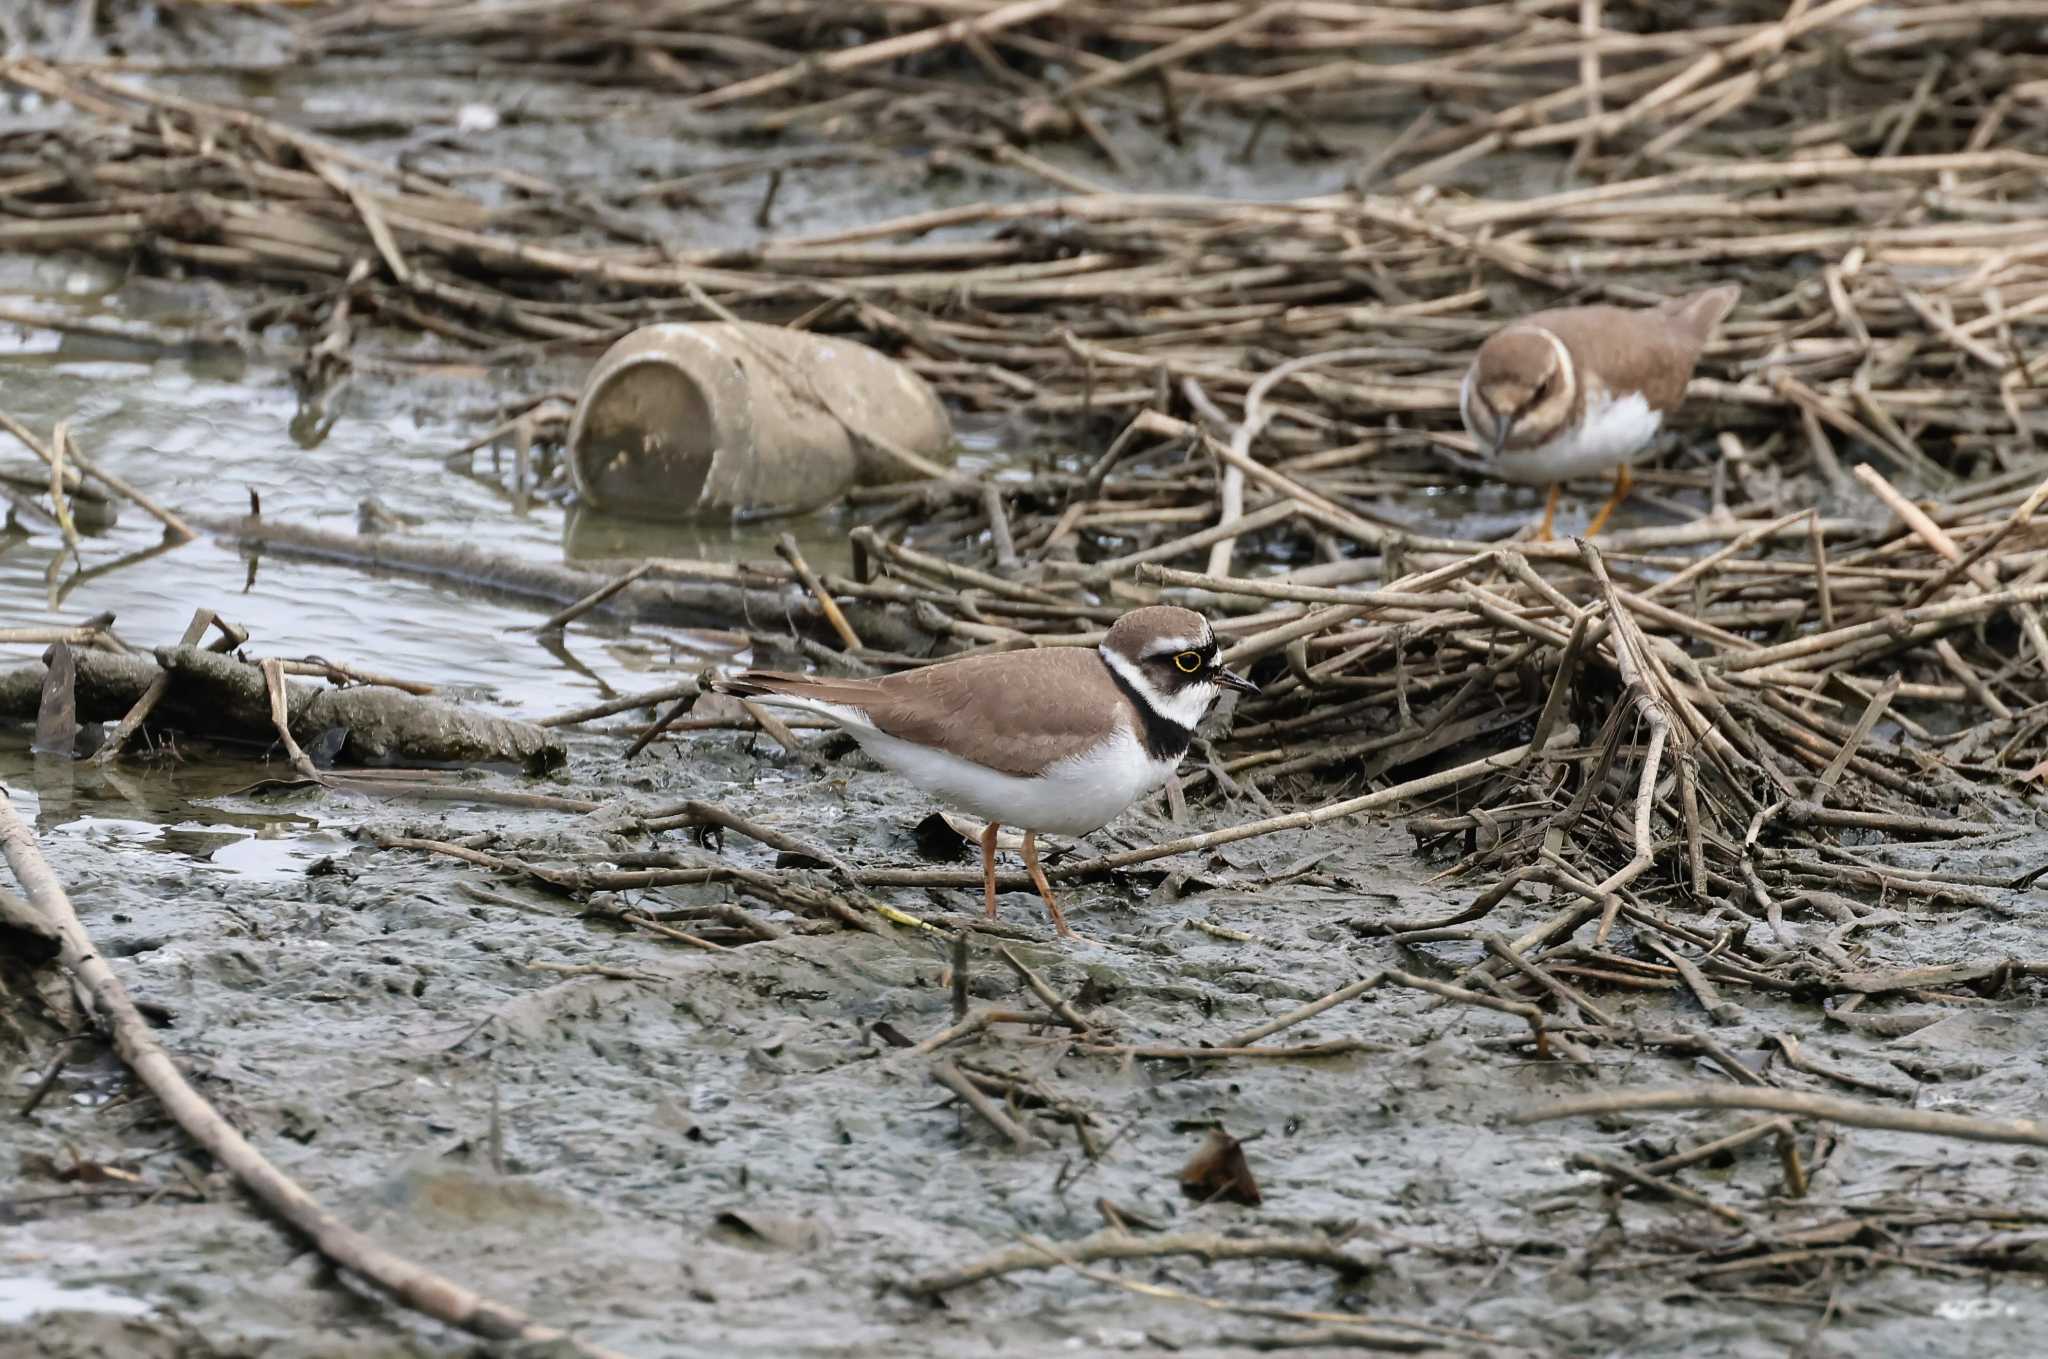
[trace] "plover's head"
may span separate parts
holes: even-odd
[[[1480,454],[1497,457],[1504,451],[1540,447],[1562,434],[1573,420],[1578,391],[1577,373],[1569,350],[1559,336],[1539,326],[1515,325],[1494,334],[1481,346],[1461,391],[1461,412],[1468,429],[1479,443]]]
[[[1125,678],[1157,713],[1189,729],[1194,728],[1224,687],[1256,694],[1257,685],[1220,665],[1218,644],[1206,619],[1191,610],[1168,606],[1151,606],[1127,612],[1113,625],[1099,647],[1107,663]]]

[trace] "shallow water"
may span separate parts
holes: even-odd
[[[51,1312],[90,1313],[111,1316],[139,1316],[151,1311],[152,1304],[104,1286],[69,1284],[51,1277],[34,1274],[11,1276],[0,1274],[0,1325],[21,1324]]]
[[[8,413],[43,435],[62,418],[86,455],[187,515],[246,514],[253,491],[268,518],[353,533],[366,498],[417,521],[399,532],[467,542],[501,554],[557,563],[566,560],[569,517],[561,506],[538,501],[521,514],[511,504],[509,454],[495,480],[489,450],[475,456],[475,476],[450,468],[447,453],[475,436],[480,413],[529,389],[533,375],[466,382],[353,383],[344,395],[342,416],[310,447],[294,434],[301,404],[282,368],[232,357],[157,356],[141,348],[113,357],[104,342],[0,325],[0,383]],[[570,632],[573,665],[525,631],[548,611],[402,577],[374,578],[346,566],[276,557],[252,558],[209,537],[164,551],[156,521],[125,506],[113,527],[83,532],[81,573],[52,525],[23,517],[32,533],[0,553],[0,615],[9,626],[46,625],[112,610],[119,634],[133,646],[174,642],[197,607],[209,607],[249,630],[256,654],[327,657],[452,686],[493,707],[537,713],[583,704],[617,689],[647,688],[639,645],[666,652],[662,631],[635,633],[594,618]],[[793,530],[829,567],[844,550],[843,527],[826,514],[786,524],[680,528],[583,522],[578,533],[602,545],[657,542],[668,555],[772,559],[774,534]],[[134,314],[125,296],[84,291],[107,280],[81,265],[75,291],[29,296],[32,306],[87,318]],[[40,468],[25,449],[12,458],[0,447],[0,467]],[[29,660],[42,648],[17,644],[0,654]]]

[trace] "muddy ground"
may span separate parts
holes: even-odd
[[[1325,1059],[1196,1061],[1089,1052],[1054,1030],[972,1039],[944,1054],[1037,1081],[1086,1125],[1024,1110],[1042,1146],[1021,1151],[932,1081],[932,1059],[900,1049],[953,1021],[943,948],[916,929],[823,930],[767,901],[744,903],[791,937],[713,952],[629,929],[573,902],[447,859],[375,847],[372,829],[569,857],[648,849],[595,816],[242,791],[267,772],[246,753],[197,748],[99,771],[34,758],[7,732],[0,769],[93,932],[211,1099],[315,1196],[408,1256],[631,1355],[1229,1354],[1361,1343],[1324,1312],[1446,1354],[1808,1356],[2038,1353],[2048,1302],[2023,1251],[2004,1269],[1924,1263],[1884,1232],[1795,1265],[1728,1251],[1739,1230],[1693,1204],[1618,1195],[1575,1154],[1638,1162],[1718,1136],[1748,1116],[1712,1112],[1513,1125],[1511,1111],[1560,1095],[1707,1078],[1709,1067],[1647,1051],[1597,1050],[1590,1065],[1539,1057],[1515,1018],[1380,990],[1287,1031],[1278,1042],[1354,1039],[1371,1046]],[[30,1116],[13,1116],[47,1073],[61,1037],[30,1023],[0,1039],[0,1355],[358,1356],[473,1353],[479,1343],[357,1290],[200,1163],[102,1045],[80,1041]],[[253,484],[278,516],[346,527],[373,493],[438,533],[558,560],[587,528],[546,502],[516,511],[487,455],[473,475],[443,462],[510,398],[561,383],[565,369],[354,385],[310,421],[276,357],[166,354],[10,328],[4,403],[37,428],[69,415],[98,459],[189,511],[236,512]],[[1007,942],[1115,1044],[1192,1045],[1220,1040],[1386,966],[1448,978],[1479,956],[1469,945],[1399,946],[1362,926],[1453,914],[1476,890],[1439,874],[1397,822],[1370,820],[1272,836],[1070,893],[1083,944],[1056,943],[1029,895],[1004,897],[1005,934],[976,936],[968,986],[975,1005],[1032,1003],[994,948]],[[276,653],[314,650],[444,682],[493,711],[538,714],[654,683],[711,655],[685,633],[585,622],[556,650],[507,629],[537,620],[529,607],[307,563],[258,562],[205,541],[69,587],[54,533],[33,531],[0,557],[7,620],[45,624],[111,607],[134,642],[170,641],[195,606],[222,607]],[[1871,1006],[1920,1018],[1888,1034],[1825,1019],[1811,1002],[1729,987],[1742,1019],[1717,1026],[1681,991],[1595,993],[1648,1031],[1703,1030],[1746,1063],[1779,1062],[1775,1034],[1800,1034],[1808,1057],[1931,1109],[2038,1118],[2048,1031],[2034,980],[1988,997]],[[402,151],[604,179],[671,174],[713,157],[627,108],[565,110],[542,85],[383,79],[375,118],[345,73],[269,89],[271,111],[384,156]],[[855,755],[810,771],[764,740],[725,732],[688,736],[622,768],[622,736],[580,733],[567,772],[525,786],[658,803],[704,797],[868,863],[918,864],[919,797]],[[1802,1126],[1810,1195],[1792,1201],[1769,1139],[1677,1179],[1779,1232],[1860,1210],[2039,1208],[2039,1155],[2024,1149]],[[1151,1261],[1023,1272],[925,1299],[907,1285],[1035,1238],[1068,1246],[1105,1226],[1105,1208],[1134,1227],[1251,1238],[1329,1236],[1357,1263]],[[1987,889],[1985,907],[1919,909],[1853,939],[1871,968],[2048,956],[2040,893]],[[217,284],[133,281],[99,263],[10,262],[10,286],[49,308],[163,324],[221,306]],[[1279,194],[1320,189],[1342,166],[1231,162],[1210,148],[1137,157],[1145,186]],[[924,202],[891,177],[844,164],[782,189],[775,227],[813,228]],[[2048,837],[2023,825],[1978,842],[1879,851],[1897,862],[2008,877],[2048,860]],[[1256,1207],[1184,1196],[1176,1173],[1216,1127],[1241,1139],[1264,1200]],[[759,182],[709,186],[704,239],[750,240]],[[122,561],[156,539],[135,515],[85,541],[90,560]],[[716,531],[667,549],[683,555],[766,555],[764,539]],[[885,892],[904,911],[960,916],[978,909],[972,893]],[[1041,191],[1042,184],[912,184],[933,203]],[[1171,830],[1155,804],[1095,838],[1141,845]],[[649,911],[733,898],[722,886],[634,896]],[[1513,900],[1493,917],[1505,935],[1549,913],[1541,899]],[[983,466],[1036,454],[970,427]],[[830,515],[803,530],[815,561],[844,538]],[[509,115],[490,132],[455,131],[478,100]],[[773,855],[733,834],[715,852],[761,866]],[[1843,1080],[1785,1074],[1791,1087],[1856,1095]],[[245,81],[198,78],[195,93],[256,95]],[[1201,827],[1260,814],[1242,806],[1195,811]]]
[[[92,929],[215,1101],[317,1196],[413,1257],[629,1354],[1235,1353],[1309,1341],[1319,1322],[1216,1313],[1054,1270],[971,1284],[935,1302],[905,1295],[906,1283],[1035,1237],[1069,1243],[1105,1225],[1102,1207],[1174,1232],[1341,1238],[1364,1272],[1276,1260],[1206,1266],[1188,1258],[1107,1268],[1197,1297],[1433,1323],[1445,1353],[1783,1355],[2027,1352],[2048,1311],[2028,1276],[1846,1266],[1827,1313],[1762,1301],[1776,1280],[1697,1272],[1730,1227],[1685,1205],[1617,1197],[1566,1158],[1588,1150],[1626,1161],[1706,1140],[1746,1117],[1707,1113],[1514,1127],[1503,1116],[1544,1097],[1694,1076],[1676,1059],[1603,1050],[1591,1067],[1535,1059],[1520,1020],[1378,991],[1287,1032],[1287,1041],[1365,1039],[1371,1049],[1321,1060],[1194,1062],[1087,1053],[1045,1032],[970,1040],[946,1053],[1033,1079],[1085,1117],[1097,1158],[1055,1116],[1026,1114],[1047,1145],[1021,1152],[931,1082],[931,1059],[890,1047],[887,1030],[919,1041],[952,1022],[943,950],[913,930],[824,932],[708,953],[580,914],[575,904],[443,859],[366,844],[366,828],[565,856],[631,849],[591,819],[474,808],[433,815],[323,796],[212,798],[221,820],[298,846],[298,862],[220,866],[92,828],[79,814],[116,791],[14,754],[8,786],[47,789],[37,824]],[[107,1052],[84,1045],[30,1120],[12,1120],[6,1273],[148,1306],[128,1317],[91,1302],[8,1327],[21,1354],[442,1354],[470,1343],[356,1291],[199,1166]],[[969,988],[976,1004],[1033,1003],[992,949],[1006,941],[1105,1034],[1134,1045],[1214,1042],[1387,965],[1445,976],[1477,955],[1360,936],[1359,924],[1454,910],[1470,893],[1436,883],[1399,826],[1368,822],[1252,841],[1195,864],[1181,893],[1147,879],[1073,889],[1070,910],[1088,944],[1056,943],[1027,894],[1004,896],[1006,940],[977,938]],[[1890,1039],[1816,1025],[1811,1007],[1743,993],[1743,1022],[1719,1027],[1669,993],[1603,997],[1647,1029],[1708,1028],[1744,1062],[1770,1062],[1776,1032],[1808,1033],[1807,1053],[1861,1080],[1918,1090],[1916,1104],[2005,1118],[2036,1115],[2045,1026],[2031,991],[1937,1013]],[[917,795],[854,756],[820,785],[762,741],[715,733],[685,740],[627,774],[611,739],[583,737],[564,783],[644,801],[703,796],[866,861],[916,862]],[[2041,1181],[2036,1153],[1845,1128],[1815,1161],[1810,1199],[1787,1202],[1768,1140],[1687,1176],[1718,1201],[1786,1226],[1851,1204],[2033,1204]],[[2040,954],[2039,902],[2010,892],[1994,911],[1913,916],[1864,943],[1886,965]],[[1240,1137],[1265,1200],[1258,1208],[1184,1198],[1175,1174],[1214,1126]],[[2041,839],[2014,834],[1944,853],[1975,871],[2016,872]],[[894,892],[912,912],[971,912],[971,894]],[[1157,810],[1132,814],[1109,835],[1140,843],[1169,829]],[[634,894],[642,910],[677,909],[725,887]],[[129,796],[175,796],[175,772],[132,777]],[[81,1161],[133,1173],[133,1182],[63,1179]],[[722,855],[766,865],[767,853],[728,835]],[[750,899],[762,918],[803,929],[804,921]],[[1534,902],[1499,922],[1505,931],[1543,914]]]

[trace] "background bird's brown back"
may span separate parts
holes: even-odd
[[[1652,409],[1668,413],[1678,405],[1702,346],[1660,313],[1600,305],[1543,312],[1526,317],[1528,324],[1549,329],[1570,348],[1581,386],[1595,372],[1610,392],[1640,391]]]
[[[1583,384],[1587,370],[1598,371],[1610,391],[1640,391],[1653,410],[1668,413],[1679,405],[1695,365],[1714,330],[1741,295],[1739,286],[1725,285],[1642,310],[1599,305],[1544,311],[1525,318],[1528,324],[1552,330],[1571,350]]]

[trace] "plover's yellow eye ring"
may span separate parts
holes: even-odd
[[[1193,674],[1202,668],[1203,661],[1200,653],[1193,651],[1183,651],[1175,656],[1175,664],[1182,673]]]

